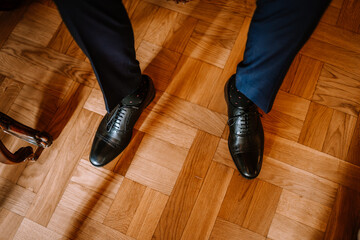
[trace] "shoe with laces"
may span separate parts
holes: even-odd
[[[242,176],[249,179],[256,178],[260,172],[262,164],[264,147],[264,134],[259,112],[256,105],[250,101],[246,101],[249,103],[236,103],[236,105],[230,101],[230,95],[231,89],[235,88],[235,75],[233,75],[225,85],[225,96],[228,107],[228,116],[229,118],[228,123],[230,131],[228,141],[228,145],[230,153],[235,164]]]
[[[143,74],[142,79],[142,93],[136,95],[138,100],[135,104],[136,96],[129,95],[123,99],[121,103],[116,106],[111,112],[106,114],[102,120],[97,130],[92,146],[90,156],[90,161],[93,165],[98,167],[103,166],[110,162],[120,154],[129,144],[132,136],[133,128],[135,124],[142,112],[151,102],[154,98],[155,94],[154,86],[151,78]]]

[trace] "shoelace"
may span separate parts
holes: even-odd
[[[107,123],[107,131],[109,132],[113,129],[120,131],[121,122],[123,121],[124,117],[127,112],[129,107],[127,106],[120,106],[111,117]],[[137,107],[133,106],[131,106],[131,108],[136,108],[137,110]]]
[[[262,116],[259,112],[255,111],[252,111],[246,112],[245,111],[241,113],[230,118],[229,117],[228,123],[229,127],[233,126],[238,118],[240,118],[240,124],[241,134],[245,134],[249,132],[250,130],[250,128],[249,123],[250,123],[249,119],[251,115],[254,116]]]

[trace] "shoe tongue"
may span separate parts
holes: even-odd
[[[138,89],[131,94],[122,99],[121,104],[127,106],[140,106],[143,101],[145,97],[147,92],[147,88],[148,88],[145,80],[144,79]]]

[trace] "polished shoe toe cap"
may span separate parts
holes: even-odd
[[[243,177],[250,179],[256,178],[259,174],[261,169],[262,163],[262,156],[263,155],[258,152],[254,151],[255,152],[247,152],[234,154],[232,155],[233,159],[234,162],[237,168]]]
[[[90,154],[90,160],[91,164],[97,167],[99,167],[103,166],[107,164],[117,157],[126,147],[127,146],[118,146],[116,147],[104,139],[100,136],[96,136],[93,143]],[[123,141],[126,142],[128,141]]]

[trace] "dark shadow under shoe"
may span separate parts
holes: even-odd
[[[228,108],[228,115],[229,119],[228,122],[230,133],[229,132],[228,144],[229,150],[233,160],[237,168],[243,177],[250,179],[256,178],[260,172],[262,164],[264,147],[264,134],[259,112],[256,105],[250,101],[246,103],[233,104],[230,98],[231,89],[235,89],[235,75],[233,75],[225,85],[225,97]]]
[[[95,135],[92,146],[90,156],[90,161],[93,165],[98,167],[103,166],[110,162],[120,154],[129,144],[132,136],[133,128],[135,124],[142,112],[151,102],[155,96],[155,89],[152,81],[149,76],[143,75],[142,78],[143,80],[142,87],[146,87],[136,96],[141,96],[140,100],[138,104],[132,104],[134,97],[131,95],[123,99],[122,103],[118,104],[111,112],[105,115],[100,124]]]

